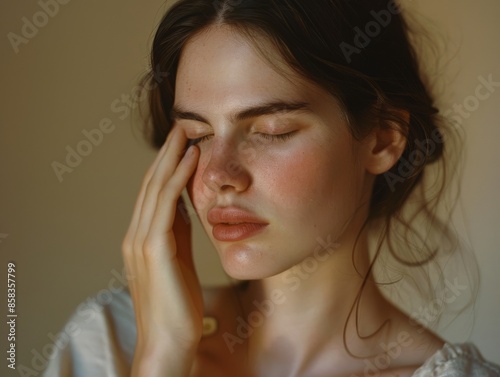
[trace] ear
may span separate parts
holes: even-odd
[[[368,172],[374,175],[384,174],[395,165],[403,153],[407,143],[404,131],[406,126],[392,121],[390,125],[382,125],[375,127],[373,131],[365,138],[365,167]],[[410,116],[408,112],[404,111],[398,111],[397,116],[404,121],[408,125]]]

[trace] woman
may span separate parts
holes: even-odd
[[[424,84],[400,9],[393,1],[299,0],[181,0],[171,8],[159,26],[152,50],[152,73],[144,83],[149,95],[152,126],[148,135],[160,152],[145,177],[123,245],[130,292],[114,299],[85,331],[97,333],[101,343],[74,338],[73,349],[84,349],[104,356],[73,358],[75,375],[168,376],[500,376],[500,368],[484,360],[472,344],[449,344],[386,300],[372,271],[386,252],[406,266],[423,266],[437,258],[437,251],[428,245],[397,247],[390,241],[395,226],[405,226],[410,235],[418,234],[411,223],[399,222],[405,204],[416,194],[430,163],[442,162],[447,138],[428,88]],[[243,282],[233,289],[201,290],[193,264],[187,207],[179,197],[186,186],[195,211],[216,249],[226,273]],[[422,212],[443,235],[448,231],[429,210],[432,204],[427,197]],[[69,365],[52,363],[46,375],[62,374]],[[375,253],[369,253],[375,239]]]

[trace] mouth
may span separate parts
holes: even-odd
[[[246,223],[221,223],[213,226],[212,230],[212,234],[217,241],[226,242],[233,242],[240,241],[253,236],[262,231],[266,228],[268,224]]]
[[[264,220],[258,217],[252,213],[237,207],[214,207],[208,212],[207,217],[208,221],[212,226],[212,234],[215,239],[222,242],[233,242],[242,240],[256,235],[264,230],[269,224]]]

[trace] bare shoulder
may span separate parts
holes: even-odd
[[[415,371],[444,346],[445,342],[442,338],[431,330],[415,322],[406,314],[395,307],[393,318],[394,320],[391,332],[392,332],[391,339],[393,340],[392,347],[388,346],[388,356],[392,355],[395,374],[397,376],[412,376]]]
[[[412,377],[419,368],[429,359],[442,349],[445,343],[439,336],[429,329],[415,322],[406,314],[391,304],[388,304],[384,311],[389,321],[384,331],[370,339],[365,340],[367,347],[374,351],[373,356],[361,360],[362,362],[357,366],[358,372],[345,377],[349,377],[363,375],[372,375],[382,377]]]

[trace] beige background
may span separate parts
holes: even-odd
[[[6,262],[12,260],[17,263],[18,363],[32,367],[33,352],[39,352],[51,342],[50,335],[58,332],[78,304],[110,284],[115,272],[122,271],[120,247],[142,176],[155,155],[141,138],[136,117],[117,111],[116,101],[132,93],[147,63],[148,51],[153,31],[166,7],[162,0],[132,1],[73,0],[62,6],[16,54],[7,37],[9,31],[20,35],[24,17],[31,19],[41,9],[36,0],[0,2],[0,24],[2,39],[0,45],[0,133],[0,253],[1,285],[5,284]],[[500,284],[500,201],[497,196],[500,185],[499,153],[500,129],[500,93],[498,89],[463,121],[467,134],[467,150],[460,220],[464,223],[467,239],[476,251],[482,274],[482,286],[475,310],[475,322],[464,331],[443,332],[450,341],[473,340],[486,357],[500,363],[500,300],[498,292]],[[500,81],[499,21],[500,3],[496,0],[402,0],[434,22],[434,28],[450,39],[451,62],[445,76],[453,85],[443,87],[443,103],[446,109],[474,94],[480,76]],[[64,163],[67,145],[74,147],[85,138],[81,131],[97,128],[104,117],[112,120],[114,128],[71,173],[64,174],[62,183],[58,180],[51,165],[55,160]],[[224,284],[228,281],[221,271],[214,253],[198,230],[196,256],[201,280],[207,284]],[[0,334],[3,353],[6,340],[6,326],[2,324]],[[7,370],[2,356],[0,374]],[[5,307],[5,298],[2,292],[1,305]]]

